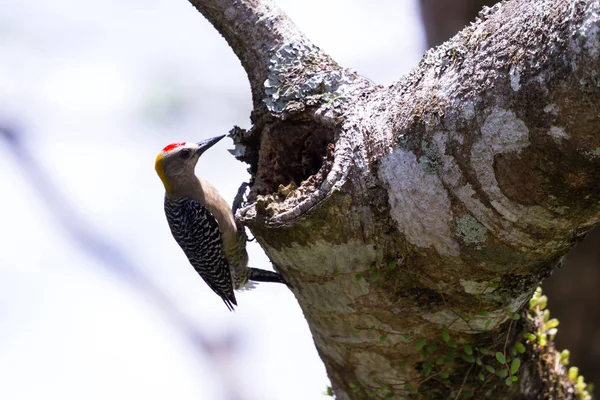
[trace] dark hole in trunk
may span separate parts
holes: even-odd
[[[264,131],[261,140],[258,164],[252,191],[251,199],[258,195],[264,195],[277,192],[279,185],[286,186],[293,182],[296,186],[300,186],[302,182],[320,172],[328,155],[328,146],[331,153],[331,144],[334,140],[334,131],[311,121],[293,122],[286,121],[272,125]],[[320,182],[313,182],[313,184],[320,184],[326,175],[326,171],[320,174]]]

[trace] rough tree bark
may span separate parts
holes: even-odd
[[[600,286],[600,229],[596,228],[586,236],[585,240],[569,252],[560,269],[548,279],[544,280],[542,287],[544,292],[549,298],[549,305],[553,315],[559,319],[561,324],[560,332],[556,337],[556,344],[558,348],[570,350],[570,358],[584,376],[593,382],[600,382],[600,319],[596,319],[595,315],[600,315],[600,291],[595,289]],[[419,0],[421,15],[427,40],[426,49],[436,46],[447,40],[475,19],[484,6],[493,6],[498,0]]]
[[[325,364],[337,399],[404,398],[417,387],[421,396],[428,398],[460,397],[468,392],[479,397],[491,389],[492,398],[539,398],[550,392],[567,399],[575,396],[558,363],[551,369],[553,354],[529,350],[520,356],[523,366],[510,373],[521,379],[511,387],[473,361],[470,353],[487,361],[480,348],[505,355],[532,322],[509,318],[526,304],[539,282],[550,273],[569,248],[600,222],[600,76],[600,3],[596,0],[514,0],[494,6],[447,43],[429,52],[412,72],[391,87],[382,87],[342,67],[305,38],[292,22],[268,0],[189,0],[225,38],[243,64],[250,80],[254,106],[251,130],[233,129],[236,156],[249,164],[253,178],[248,204],[238,211],[238,218],[249,227],[271,260],[290,283],[307,320],[320,355]]]

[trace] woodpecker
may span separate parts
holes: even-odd
[[[229,310],[233,310],[233,305],[237,305],[234,290],[246,287],[250,280],[262,282],[276,282],[285,283],[278,273],[248,267],[248,256],[246,250],[247,237],[243,227],[237,225],[232,211],[228,204],[211,184],[205,180],[196,176],[194,170],[200,156],[208,149],[224,137],[224,135],[197,142],[182,142],[169,144],[156,156],[155,169],[165,188],[164,207],[168,223],[174,238],[185,254],[191,264],[210,288],[221,297]]]

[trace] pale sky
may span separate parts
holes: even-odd
[[[240,400],[294,400],[321,399],[329,382],[301,311],[292,293],[280,284],[261,284],[255,290],[236,294],[239,306],[233,314],[196,274],[172,238],[163,213],[163,188],[152,167],[156,153],[171,141],[196,141],[226,133],[235,125],[248,128],[251,108],[249,87],[242,67],[223,39],[186,0],[110,0],[99,2],[84,0],[29,1],[4,0],[0,20],[0,119],[19,122],[27,147],[66,198],[70,222],[87,226],[132,260],[135,268],[169,297],[170,303],[210,340],[220,342],[231,336],[238,339],[230,356],[200,357],[176,323],[146,294],[125,281],[75,243],[48,210],[48,199],[39,197],[8,147],[0,140],[0,179],[2,190],[0,213],[0,399],[233,399],[224,388],[234,386]],[[284,0],[277,2],[319,47],[330,53],[340,64],[353,68],[377,83],[388,84],[398,79],[420,60],[424,47],[417,7],[412,1]],[[226,150],[232,145],[225,139],[203,155],[196,172],[215,184],[229,202],[246,176],[246,166],[234,160]],[[255,242],[249,248],[252,267],[270,268],[269,262]]]

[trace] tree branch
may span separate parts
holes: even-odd
[[[251,86],[255,108],[261,104],[264,94],[263,83],[267,80],[269,60],[275,51],[285,44],[308,43],[308,41],[287,16],[270,0],[189,0],[192,5],[222,34],[241,62],[248,76]]]

